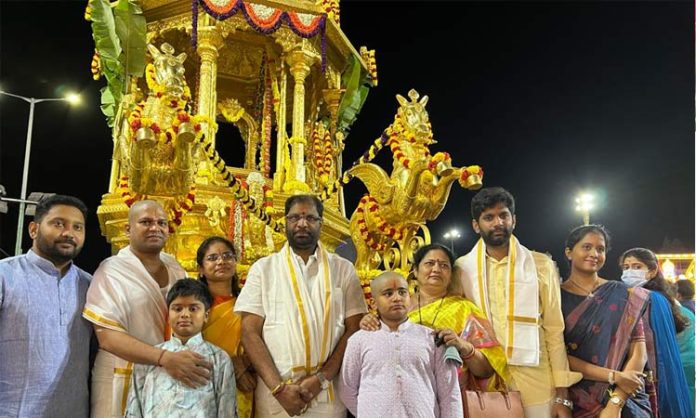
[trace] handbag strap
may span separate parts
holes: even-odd
[[[494,373],[494,375],[489,379],[493,379],[493,385],[494,391],[500,392],[507,395],[510,390],[509,387],[504,380],[498,373]],[[474,376],[470,371],[465,371],[468,375],[467,382],[467,387],[469,390],[473,390],[477,392],[485,392],[487,388],[482,388],[477,380]]]

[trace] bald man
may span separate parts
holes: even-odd
[[[359,330],[348,341],[342,365],[339,392],[341,399],[352,414],[359,417],[401,417],[409,416],[443,418],[457,418],[463,416],[462,402],[457,373],[457,364],[444,359],[445,344],[436,344],[433,329],[408,321],[409,291],[407,282],[400,274],[386,271],[371,282],[371,289],[381,322],[381,329],[374,331]]]
[[[186,273],[173,257],[162,252],[169,234],[169,227],[166,212],[158,202],[150,200],[136,202],[130,209],[125,231],[129,239],[129,245],[101,263],[88,290],[83,316],[93,324],[99,343],[99,349],[92,372],[91,418],[122,417],[128,392],[133,363],[156,365],[164,368],[174,378],[191,387],[207,384],[210,366],[203,357],[190,351],[172,352],[153,347],[165,341],[165,336],[168,332],[166,319],[167,309],[165,297],[170,287],[175,281],[186,277]]]

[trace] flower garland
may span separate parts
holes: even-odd
[[[340,7],[339,0],[322,0],[322,5],[325,12],[329,18],[333,20],[338,25],[340,25]]]
[[[266,63],[266,67],[264,81],[263,110],[262,129],[261,170],[260,170],[265,178],[269,178],[271,173],[271,165],[270,160],[272,137],[272,113],[274,104],[271,71],[271,67],[274,61],[270,59]]]
[[[387,142],[389,139],[390,125],[382,134],[363,154],[359,159],[352,163],[352,167],[372,161]],[[320,193],[319,198],[320,200],[324,201],[330,198],[333,194],[352,180],[353,176],[349,174],[349,170],[344,172],[342,176]]]
[[[283,223],[275,220],[262,208],[256,204],[254,200],[249,194],[242,184],[232,173],[210,142],[204,143],[204,136],[197,140],[202,145],[202,149],[206,156],[230,188],[232,192],[237,199],[246,209],[273,229],[274,232],[282,233],[284,228]]]
[[[250,3],[240,0],[192,0],[192,47],[197,48],[198,6],[200,5],[208,15],[220,21],[226,20],[241,10],[247,22],[252,29],[267,35],[276,32],[284,22],[297,35],[303,38],[312,38],[321,33],[321,46],[322,70],[325,71],[326,63],[326,26],[327,14],[316,15],[291,11],[286,11],[259,4]]]
[[[333,153],[334,155],[333,147],[333,143],[330,131],[325,131],[324,136],[324,157],[323,170],[325,174],[326,178],[323,182],[324,184],[328,182],[333,164]]]
[[[397,114],[395,118],[394,129],[391,130],[388,144],[394,156],[405,168],[410,169],[412,168],[413,161],[408,158],[401,148],[401,141],[400,136],[404,136],[406,141],[412,144],[416,144],[417,140],[415,136],[412,132],[406,130],[403,126],[400,115]],[[429,122],[428,124],[429,132],[427,139],[427,143],[432,143],[432,130]],[[428,149],[424,148],[423,153],[423,157],[427,158],[431,156]]]
[[[361,200],[362,201],[364,200],[367,207],[368,211],[372,216],[375,220],[378,229],[385,235],[396,241],[400,240],[403,236],[403,231],[398,230],[389,224],[379,213],[379,206],[375,198],[366,194]]]
[[[474,165],[462,169],[459,177],[458,181],[462,187],[469,189],[470,188],[476,189],[481,187],[482,179],[484,175],[483,169],[479,165]]]
[[[196,194],[196,188],[193,184],[187,195],[175,197],[172,206],[168,210],[168,218],[170,221],[169,232],[173,233],[176,227],[181,225],[183,216],[191,210],[195,202]],[[148,195],[133,194],[129,186],[129,178],[126,176],[122,176],[117,187],[116,194],[122,198],[124,202],[129,208],[138,201],[150,199]]]
[[[364,195],[361,199],[356,210],[358,229],[361,237],[370,248],[376,251],[382,251],[386,249],[386,244],[377,242],[370,233],[367,225],[366,218],[366,206],[368,205],[369,197],[368,195]],[[373,206],[373,208],[368,208],[367,210],[375,210]]]
[[[135,134],[140,128],[145,127],[150,128],[154,133],[158,141],[165,144],[171,143],[178,134],[180,126],[184,123],[189,123],[193,125],[194,132],[196,139],[200,139],[203,133],[201,124],[210,120],[203,115],[192,116],[184,109],[190,97],[190,90],[186,85],[181,99],[174,98],[166,93],[165,86],[155,81],[155,68],[153,64],[148,64],[146,68],[146,79],[149,89],[161,100],[163,105],[172,108],[176,110],[176,114],[173,118],[168,128],[163,129],[151,118],[143,117],[143,112],[147,101],[142,101],[138,103],[128,117],[128,122],[132,133]]]
[[[369,50],[364,46],[360,46],[360,54],[363,60],[366,63],[372,84],[375,88],[378,84],[378,77],[376,60],[375,55],[375,50]]]
[[[94,55],[93,55],[91,63],[91,70],[92,78],[95,80],[99,80],[101,76],[102,72],[101,67],[101,59],[99,54],[97,50],[95,49]]]
[[[431,159],[429,163],[428,164],[428,168],[431,172],[435,173],[436,171],[437,165],[442,162],[443,163],[451,163],[451,157],[449,153],[445,152],[437,152]]]

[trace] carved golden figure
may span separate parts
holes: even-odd
[[[388,142],[393,154],[393,169],[390,176],[377,165],[370,163],[361,163],[352,168],[349,173],[360,179],[367,187],[369,194],[361,200],[361,205],[351,218],[350,225],[352,239],[357,249],[356,269],[365,272],[376,269],[384,262],[386,268],[400,268],[407,271],[413,251],[430,240],[425,222],[434,220],[443,209],[454,181],[458,179],[463,188],[475,190],[482,186],[482,172],[478,166],[463,168],[452,168],[449,154],[440,153],[430,156],[429,145],[434,143],[428,115],[425,106],[428,100],[427,96],[420,98],[414,89],[409,94],[410,101],[399,95],[397,99],[400,104],[394,122],[386,131],[390,137]],[[423,229],[424,237],[416,236]]]

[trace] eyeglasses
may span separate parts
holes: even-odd
[[[423,262],[422,263],[422,264],[425,268],[430,269],[434,268],[436,264],[437,265],[438,265],[440,269],[444,271],[448,271],[451,270],[451,266],[448,262],[436,260],[427,260]]]
[[[215,263],[221,259],[224,262],[230,262],[236,260],[236,256],[235,255],[232,251],[228,251],[221,254],[215,254],[217,253],[210,254],[205,257],[205,260],[212,263]]]
[[[304,219],[307,223],[312,225],[321,222],[322,218],[311,215],[289,215],[285,217],[287,218],[286,219],[289,224],[297,224],[300,220]]]
[[[160,219],[156,220],[152,219],[149,219],[145,218],[147,219],[138,220],[137,223],[142,226],[146,228],[149,228],[156,224],[159,227],[164,228],[168,227],[168,221],[165,219]]]

